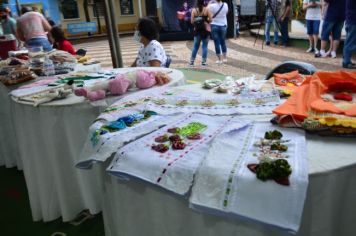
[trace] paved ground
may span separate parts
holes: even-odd
[[[229,39],[227,43],[228,47],[228,63],[221,65],[215,64],[216,58],[214,51],[214,45],[213,41],[209,41],[209,47],[208,66],[204,67],[200,66],[201,58],[201,50],[197,57],[195,69],[200,70],[208,70],[217,72],[226,75],[232,75],[237,77],[255,75],[259,78],[263,78],[268,72],[283,61],[296,60],[307,62],[313,64],[320,70],[337,70],[341,69],[341,54],[336,59],[328,58],[314,58],[314,55],[306,53],[305,49],[289,47],[285,48],[273,46],[263,46],[260,38],[254,46],[255,37],[248,36],[247,33],[236,39]],[[192,45],[192,41],[173,41],[162,43],[167,53],[171,54],[172,60],[171,68],[192,68],[188,66],[188,61],[190,57]],[[112,67],[109,47],[107,39],[99,39],[92,42],[75,44],[75,48],[86,48],[92,57],[101,61],[104,68],[108,68]],[[131,36],[122,36],[120,42],[124,65],[126,67],[131,65],[135,58],[140,45],[134,41]]]

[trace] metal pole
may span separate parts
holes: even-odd
[[[232,5],[233,3],[233,7],[234,23],[234,39],[236,39],[236,27],[237,25],[236,18],[238,14],[237,11],[237,7],[236,0],[233,0]]]
[[[139,14],[140,19],[142,16],[142,5],[141,0],[138,0]]]
[[[105,0],[108,1],[109,6],[109,10],[110,14],[111,25],[110,25],[112,29],[114,49],[116,50],[116,59],[117,63],[115,67],[113,68],[118,68],[116,67],[122,68],[123,66],[122,56],[120,47],[119,38],[116,21],[115,16],[115,6],[113,2],[113,0]]]
[[[110,16],[109,17],[110,11],[109,0],[104,0],[105,10],[105,21],[107,33],[110,49],[112,61],[113,67],[116,68],[118,67],[117,54],[116,55],[117,50],[113,47],[115,47],[113,37],[112,27],[111,26],[112,24]]]

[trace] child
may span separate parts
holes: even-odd
[[[54,38],[54,43],[53,47],[59,50],[66,51],[73,55],[76,55],[76,53],[72,44],[65,38],[63,30],[58,26],[56,26],[51,29],[51,33],[53,40]]]

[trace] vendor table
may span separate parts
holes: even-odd
[[[81,211],[88,208],[92,214],[100,212],[102,208],[102,198],[101,188],[102,182],[97,168],[90,172],[81,171],[74,167],[83,145],[89,127],[106,105],[121,97],[109,97],[105,102],[91,104],[83,98],[72,95],[65,99],[42,104],[38,108],[13,101],[13,117],[18,149],[22,163],[29,196],[30,204],[34,221],[42,220],[47,221],[53,220],[61,216],[63,221],[71,220]],[[161,68],[142,68],[146,70],[160,70],[168,73],[172,80],[164,86],[175,86],[185,84],[184,74],[178,70]],[[137,68],[125,68],[116,70],[121,73],[137,70]]]
[[[19,156],[17,143],[16,136],[14,130],[14,118],[11,103],[11,99],[8,94],[13,90],[17,88],[22,85],[32,83],[33,81],[28,82],[10,86],[6,86],[0,82],[0,117],[1,121],[0,130],[0,166],[4,166],[8,168],[15,167],[15,165],[18,169],[22,169],[22,162]],[[74,70],[78,72],[82,71],[91,72],[96,72],[101,70],[100,64],[86,65],[78,64]]]
[[[108,162],[101,164],[104,186],[103,212],[106,236],[123,235],[127,236],[148,235],[195,236],[199,235],[210,236],[223,235],[280,236],[294,235],[289,232],[264,224],[244,219],[229,218],[201,213],[188,208],[188,200],[183,197],[176,195],[150,184],[134,179],[127,181],[120,181],[116,177],[108,175],[104,170]],[[307,149],[309,165],[309,185],[300,228],[296,235],[311,236],[318,235],[331,236],[335,235],[352,236],[356,230],[355,220],[356,208],[356,191],[354,187],[356,183],[355,175],[356,171],[356,140],[350,138],[324,137],[311,135],[307,135]],[[269,115],[249,115],[241,117],[261,121],[267,121],[273,116]],[[178,88],[187,88],[192,91],[201,91],[200,85],[186,85]]]

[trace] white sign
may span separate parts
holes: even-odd
[[[258,14],[256,12],[256,0],[241,0],[241,14],[242,16],[250,15],[254,15]]]

